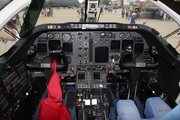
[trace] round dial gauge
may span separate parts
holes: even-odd
[[[96,38],[94,41],[95,44],[99,42],[98,41]]]
[[[112,38],[112,33],[107,33],[107,38]]]
[[[46,36],[51,39],[53,38],[53,34],[51,33],[50,33]]]
[[[70,40],[70,35],[68,34],[63,34],[63,40],[67,42],[68,41]]]
[[[99,37],[99,34],[95,33],[94,32],[94,37],[97,38]]]
[[[83,44],[80,42],[78,44],[79,47],[82,47]]]
[[[106,35],[106,33],[102,32],[101,34],[100,32],[100,37],[104,38]]]
[[[54,33],[54,37],[57,38],[61,37],[60,36],[60,34],[58,33]]]
[[[121,38],[121,39],[125,37],[125,34],[124,33],[120,33],[119,37]]]
[[[131,34],[130,33],[126,33],[126,38],[130,38],[131,36]]]
[[[101,44],[105,41],[102,40],[100,40],[100,44]]]

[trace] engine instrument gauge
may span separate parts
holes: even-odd
[[[70,40],[70,35],[68,34],[63,34],[63,40],[67,42],[68,41]]]
[[[54,33],[54,38],[59,38],[60,36],[60,34],[58,33]]]

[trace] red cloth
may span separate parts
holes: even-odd
[[[62,98],[62,92],[60,84],[61,79],[59,77],[58,73],[56,71],[56,62],[53,61],[52,66],[52,71],[54,72],[52,76],[48,85],[48,95],[49,97],[45,99],[42,102],[41,100],[39,112],[39,118],[37,119],[42,120],[71,120],[69,111],[68,111],[66,107],[62,102],[61,104]]]

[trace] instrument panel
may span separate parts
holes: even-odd
[[[62,61],[59,56],[59,51],[62,50],[65,54],[67,57],[69,65],[68,66],[68,72],[72,72],[76,73],[77,68],[77,65],[106,65],[106,70],[117,70],[121,69],[116,65],[119,64],[119,61],[123,52],[127,52],[129,46],[130,47],[131,47],[132,56],[128,56],[131,57],[126,59],[128,63],[128,59],[132,59],[135,55],[147,56],[145,57],[151,59],[148,54],[149,48],[145,40],[140,34],[136,32],[122,31],[119,32],[115,31],[85,31],[71,32],[63,31],[59,32],[55,31],[55,32],[51,31],[51,32],[44,33],[37,37],[32,48],[36,48],[36,54],[32,61],[31,60],[30,64],[34,63],[38,64],[47,56],[51,57],[52,59],[56,59],[57,63],[61,63]]]
[[[128,69],[124,69],[124,67],[128,68],[133,67],[154,67],[157,65],[152,54],[156,54],[157,51],[155,51],[156,47],[149,47],[145,39],[140,34],[136,32],[126,31],[74,31],[70,32],[64,31],[59,32],[55,31],[51,31],[39,35],[36,39],[32,47],[34,49],[27,51],[35,51],[34,55],[30,61],[26,63],[27,67],[31,68],[35,73],[37,69],[51,68],[51,63],[53,59],[56,59],[57,65],[57,71],[61,69],[59,66],[63,65],[64,59],[63,61],[61,57],[62,51],[66,57],[68,65],[67,64],[67,69],[60,73],[66,76],[72,76],[76,75],[76,88],[88,88],[92,89],[103,88],[107,88],[107,74],[113,73],[124,72],[128,72]],[[52,60],[47,63],[43,63],[48,56]],[[125,64],[122,67],[121,63]],[[132,62],[136,60],[135,64]],[[27,53],[30,55],[32,53]],[[38,73],[35,75],[39,74],[39,70]]]

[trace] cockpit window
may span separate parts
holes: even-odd
[[[179,25],[172,19],[171,15],[169,15],[158,7],[149,2],[143,1],[139,2],[141,1],[131,2],[125,1],[122,6],[121,2],[122,0],[111,1],[107,2],[109,0],[99,0],[98,3],[99,5],[96,11],[95,18],[97,23],[98,22],[114,22],[126,24],[134,23],[131,21],[133,16],[132,17],[133,12],[135,14],[135,18],[134,20],[135,24],[137,24],[146,25],[155,29],[160,33],[162,37],[165,37],[171,33],[179,28]],[[51,0],[46,0],[40,14],[37,22],[36,25],[51,23],[56,23],[77,22],[86,22],[85,18],[87,14],[87,17],[90,11],[92,14],[92,8],[94,11],[95,4],[91,4],[91,9],[87,9],[87,11],[85,11],[85,5],[86,5],[84,0],[74,0],[70,4],[61,0],[57,1]],[[177,47],[179,39],[179,37],[177,33],[166,38],[167,42],[169,42],[179,53],[180,51],[180,47]],[[173,0],[178,3],[180,1],[178,0]]]
[[[43,24],[63,23],[72,22],[86,22],[85,18],[89,16],[88,15],[86,15],[93,11],[92,10],[96,11],[95,16],[95,22],[101,22],[129,24],[139,24],[148,26],[157,30],[160,34],[163,37],[180,53],[180,44],[179,40],[180,36],[179,31],[179,25],[172,19],[171,15],[167,14],[167,13],[151,3],[142,0],[142,2],[137,1],[135,2],[128,2],[128,0],[125,1],[122,7],[121,1],[123,0],[118,0],[114,1],[110,0],[98,0],[98,4],[97,9],[94,8],[96,8],[96,4],[91,4],[91,8],[93,8],[86,11],[85,10],[88,6],[86,8],[86,4],[85,0],[45,0],[43,7],[39,9],[37,22],[34,18],[34,12],[37,12],[33,10],[28,13],[28,9],[24,9],[18,13],[19,17],[14,16],[10,21],[14,22],[17,27],[19,31],[21,37],[21,34],[27,33],[28,27],[34,28],[33,24],[36,26]],[[11,47],[11,43],[9,42],[5,43],[1,41],[0,42],[0,55],[1,55],[5,52]],[[0,0],[0,6],[1,8],[5,6],[7,4],[13,0]],[[31,24],[26,23],[23,27],[23,22],[26,16],[30,16],[28,14],[33,15],[29,17],[30,21],[26,17],[27,22],[34,22]],[[1,29],[0,33],[0,37],[6,36],[10,36],[4,32],[4,29]],[[179,4],[180,0],[175,0],[173,1]],[[21,22],[19,26],[17,19],[18,17],[20,21]],[[20,30],[24,28],[26,28],[26,30]],[[35,7],[38,5],[36,4],[33,6]],[[175,34],[170,34],[170,33],[174,33]],[[40,1],[39,4],[41,4]],[[29,32],[28,35],[30,35]]]
[[[2,10],[6,5],[12,1],[13,0],[0,0],[0,10]]]
[[[80,4],[81,3],[77,0],[70,0],[66,1],[62,0],[45,0],[43,7],[41,10],[38,20],[36,24],[36,25],[48,23],[58,23],[75,22],[79,22],[82,17],[83,20],[84,14],[84,5]],[[79,13],[82,11],[82,14]]]

